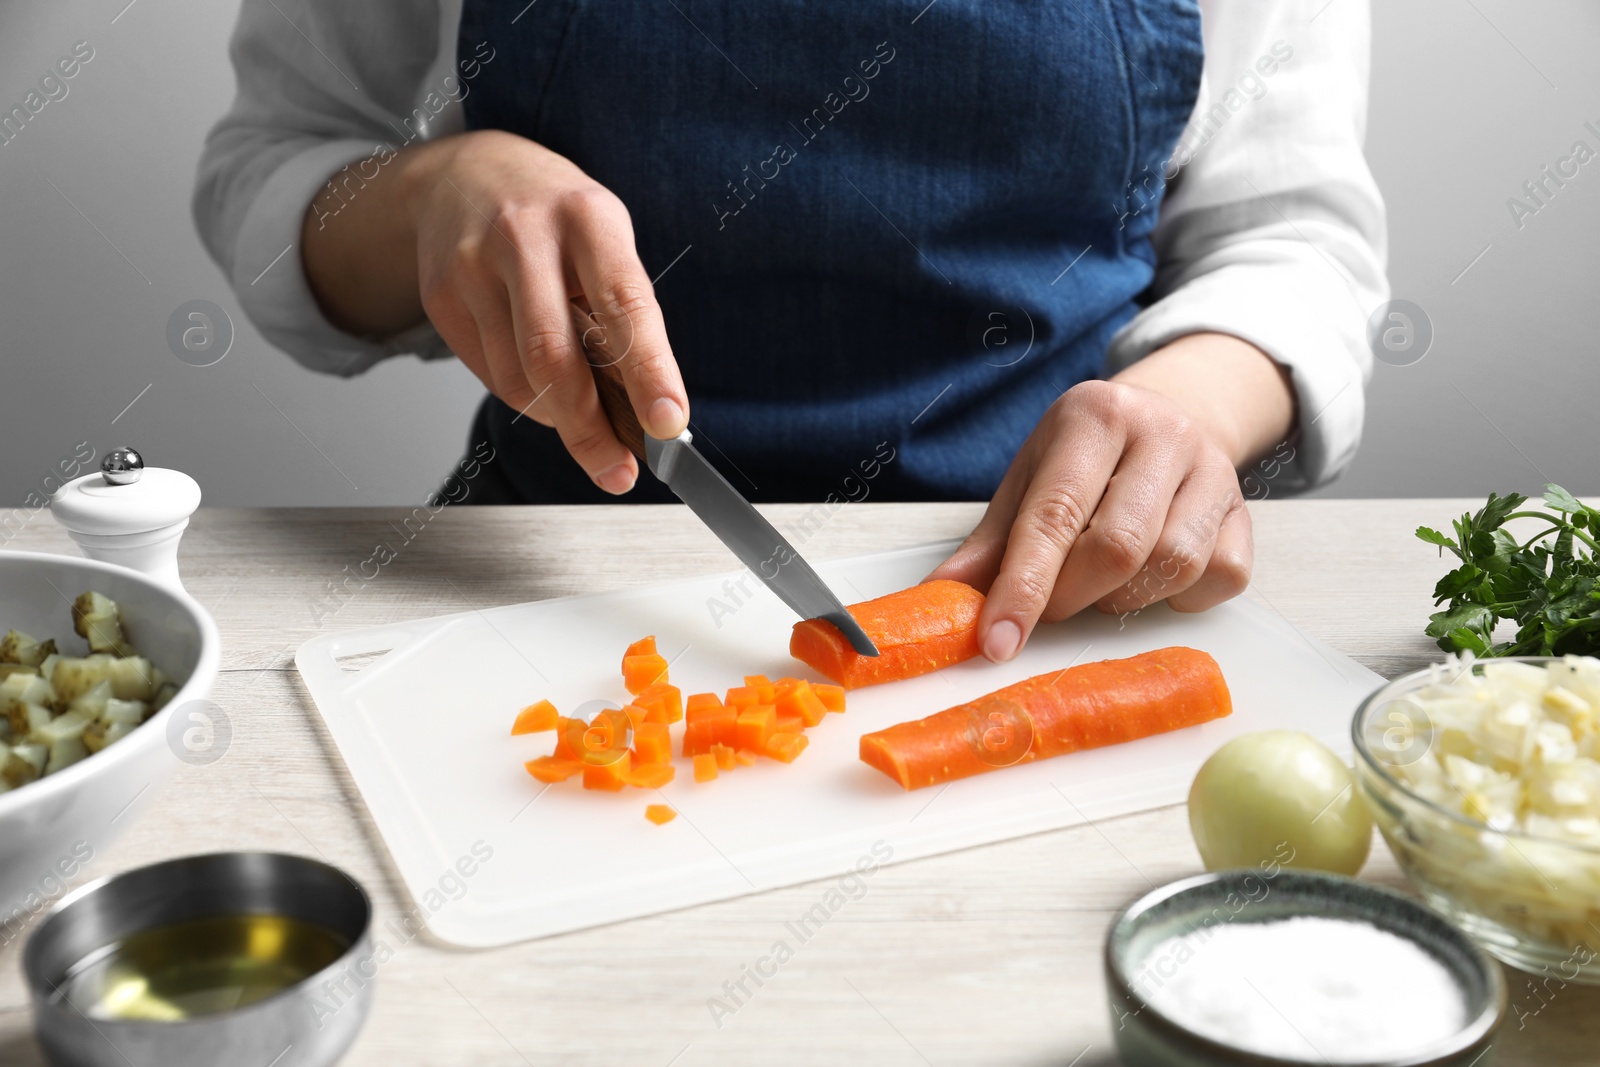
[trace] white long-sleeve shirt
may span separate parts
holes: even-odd
[[[1349,464],[1359,442],[1371,359],[1367,318],[1387,297],[1383,203],[1363,157],[1370,26],[1368,0],[1278,0],[1270,4],[1201,0],[1205,57],[1202,89],[1191,121],[1167,165],[1168,186],[1153,239],[1159,262],[1148,305],[1111,341],[1108,375],[1185,334],[1208,331],[1232,334],[1258,347],[1291,372],[1298,410],[1299,437],[1245,483],[1246,494],[1254,498],[1324,483]],[[246,314],[268,340],[313,370],[350,377],[395,354],[448,357],[448,348],[428,324],[387,339],[358,338],[338,330],[323,317],[306,281],[297,247],[306,208],[335,171],[418,136],[436,137],[461,129],[460,95],[472,90],[455,61],[461,0],[245,0],[231,48],[238,84],[235,103],[207,138],[194,200],[195,219],[208,249],[228,275]]]

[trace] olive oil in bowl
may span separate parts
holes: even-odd
[[[64,998],[90,1019],[178,1021],[215,1014],[259,1002],[303,981],[338,960],[349,949],[352,942],[327,927],[275,914],[241,914],[202,918],[140,931],[93,953],[75,965],[60,984],[56,998]]]

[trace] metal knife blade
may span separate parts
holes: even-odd
[[[645,435],[646,460],[650,470],[674,492],[762,582],[802,618],[824,618],[840,629],[857,653],[869,656],[879,655],[874,643],[831,590],[787,540],[693,446],[691,433],[687,430],[676,438],[664,441]]]
[[[606,343],[607,328],[576,302],[571,307],[572,324],[589,360],[600,402],[620,441],[681,499],[779,599],[803,618],[825,618],[839,629],[859,655],[878,656],[875,644],[823,581],[794,548],[695,448],[689,430],[670,440],[660,440],[644,433],[633,410],[619,366],[628,354],[615,355]]]

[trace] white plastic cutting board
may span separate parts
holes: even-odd
[[[439,940],[485,948],[845,873],[860,860],[895,862],[1180,802],[1202,760],[1233,735],[1268,728],[1302,728],[1347,755],[1350,716],[1381,678],[1252,603],[1235,601],[1198,616],[1155,607],[1125,621],[1091,612],[1038,630],[1018,659],[1002,666],[976,660],[908,681],[851,692],[848,711],[809,730],[810,746],[792,766],[765,760],[696,785],[685,763],[661,794],[631,788],[619,794],[584,791],[575,780],[546,788],[525,773],[523,761],[552,751],[554,734],[508,736],[517,710],[544,697],[568,715],[590,700],[626,701],[619,671],[624,645],[652,633],[684,694],[739,686],[745,673],[816,675],[786,655],[792,614],[746,572],[454,615],[315,638],[300,648],[295,661],[429,929]],[[1203,649],[1219,660],[1236,707],[1228,719],[1127,744],[1040,761],[909,793],[857,759],[861,734],[957,705],[1019,679],[1086,660],[1121,657],[1177,643]],[[819,564],[817,570],[848,603],[914,585],[950,552],[950,543]],[[665,801],[681,816],[663,827],[644,819],[645,804]],[[368,657],[354,673],[338,661]]]

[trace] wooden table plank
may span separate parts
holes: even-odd
[[[882,868],[846,893],[849,901],[804,944],[786,927],[838,883],[833,879],[487,952],[459,952],[407,934],[399,922],[413,907],[291,664],[294,649],[317,633],[732,569],[727,552],[681,508],[448,509],[444,510],[201,510],[186,536],[181,560],[189,590],[213,611],[225,640],[224,667],[214,695],[235,729],[229,753],[211,767],[184,767],[143,819],[85,871],[86,878],[186,853],[257,847],[320,856],[349,870],[371,891],[388,956],[378,970],[374,1012],[347,1065],[431,1065],[811,1063],[834,1059],[889,1064],[987,1064],[1114,1064],[1098,956],[1113,913],[1147,888],[1200,870],[1181,806]],[[1312,501],[1255,503],[1257,566],[1250,596],[1386,676],[1417,667],[1437,653],[1420,631],[1442,563],[1409,533],[1418,523],[1443,524],[1468,501]],[[1496,1053],[1498,1064],[1592,1063],[1600,1026],[1600,991],[1566,987],[1537,1000],[1523,975],[1507,972],[1525,1020],[1508,1024]],[[976,504],[867,505],[841,508],[803,547],[824,559],[963,535],[982,511]],[[44,1063],[31,1039],[16,942],[0,948],[0,1064],[30,1067]],[[725,992],[785,939],[795,955],[748,997]],[[12,541],[12,548],[72,552],[67,538],[43,516]],[[1364,877],[1395,887],[1405,884],[1380,841]],[[389,564],[361,568],[381,542],[396,552]],[[780,524],[805,508],[768,508]]]

